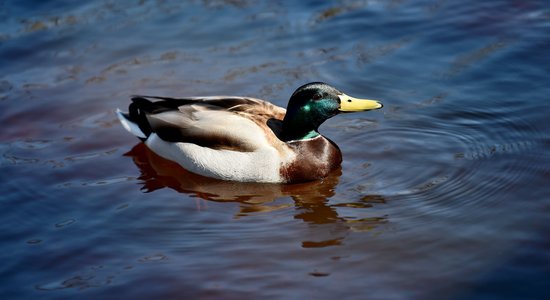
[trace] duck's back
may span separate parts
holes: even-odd
[[[281,175],[280,169],[295,157],[294,152],[276,136],[285,113],[284,109],[259,99],[238,97],[212,97],[179,99],[151,97],[134,97],[127,114],[119,112],[119,117],[125,128],[141,138],[150,149],[161,156],[178,163],[188,170],[205,176],[229,180],[264,182],[283,182],[287,180]],[[159,100],[154,103],[151,99]]]

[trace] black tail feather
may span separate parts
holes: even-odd
[[[148,137],[153,131],[147,119],[146,114],[151,112],[153,104],[152,102],[144,98],[132,98],[132,102],[129,106],[129,119],[138,125],[141,131]]]

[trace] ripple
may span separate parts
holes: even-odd
[[[414,212],[408,212],[414,215],[431,214],[455,215],[460,214],[465,206],[483,207],[497,205],[500,198],[493,196],[508,190],[528,172],[532,172],[540,167],[535,164],[536,159],[524,159],[524,157],[532,157],[537,155],[535,151],[542,141],[540,132],[524,118],[516,115],[512,108],[483,111],[479,110],[467,110],[454,107],[443,109],[435,109],[433,113],[414,119],[403,118],[390,120],[391,124],[369,133],[369,140],[376,140],[377,144],[369,149],[374,164],[369,168],[371,177],[383,182],[390,194],[399,199],[409,201]],[[384,169],[376,167],[377,163],[388,166]]]
[[[123,267],[118,267],[106,265],[93,265],[81,270],[65,279],[56,280],[41,284],[35,285],[35,289],[43,291],[54,291],[66,289],[73,289],[82,290],[90,288],[100,288],[112,284],[116,277],[122,275],[127,271],[133,269],[133,265],[127,265]]]
[[[35,164],[40,162],[40,159],[36,158],[23,157],[11,154],[5,153],[2,155],[5,162],[6,160],[9,164],[16,165]]]
[[[68,279],[60,281],[56,281],[36,286],[36,289],[46,291],[53,291],[57,290],[75,288],[81,290],[89,288],[99,287],[111,284],[114,276],[101,277],[97,277],[94,275],[78,275]]]
[[[302,243],[302,247],[305,248],[321,248],[331,246],[338,246],[342,244],[343,240],[343,238],[336,238],[338,239],[333,239],[321,241],[303,241]]]
[[[331,19],[339,16],[356,10],[362,9],[368,4],[358,2],[354,2],[349,4],[341,4],[337,6],[333,6],[325,9],[317,13],[317,15],[313,17],[312,23],[319,23],[327,21]]]
[[[71,225],[77,221],[74,219],[68,219],[63,221],[62,221],[55,224],[56,229],[57,228],[61,228]]]
[[[63,162],[52,159],[47,159],[45,152],[46,153],[50,153],[56,151],[53,146],[62,143],[70,142],[75,138],[69,137],[62,137],[64,138],[48,139],[18,139],[4,144],[0,144],[0,149],[4,152],[2,155],[3,160],[9,164],[16,165],[39,164],[50,164],[55,167],[63,167]],[[41,154],[41,158],[35,157]],[[46,148],[48,152],[44,151]]]
[[[325,277],[330,276],[330,273],[326,272],[318,271],[319,270],[314,270],[314,271],[309,273],[309,275],[313,276],[314,277]]]
[[[496,41],[490,43],[476,50],[458,57],[452,62],[448,72],[444,76],[454,76],[475,65],[479,64],[479,62],[489,57],[502,49],[510,46],[511,41],[506,39],[501,38]]]
[[[43,149],[50,146],[53,142],[49,140],[35,140],[29,139],[27,140],[21,140],[13,142],[12,145],[21,149]]]
[[[124,177],[119,177],[107,179],[102,179],[91,181],[77,183],[71,182],[66,182],[61,184],[56,187],[60,188],[67,188],[75,186],[94,187],[108,185],[115,184],[123,182],[135,180],[137,178],[130,176],[122,176]]]
[[[65,157],[64,160],[73,162],[76,161],[86,160],[95,159],[102,156],[110,155],[114,153],[119,149],[117,148],[113,148],[115,149],[110,149],[105,151],[90,153],[81,154],[70,156]]]
[[[478,147],[473,148],[470,152],[464,153],[459,153],[455,154],[455,158],[461,158],[473,160],[488,159],[495,155],[504,154],[521,153],[529,150],[537,146],[535,141],[518,141],[502,144],[492,144],[478,145]]]
[[[118,121],[113,117],[112,111],[105,111],[83,117],[70,122],[65,123],[60,126],[63,128],[83,128],[94,129],[109,128],[115,125],[118,125]],[[103,79],[98,78],[94,78],[93,81],[99,81]]]
[[[354,220],[351,219],[346,221],[346,222],[349,226],[350,229],[355,232],[368,232],[373,230],[380,226],[389,222],[388,216],[383,216],[379,217],[371,217]]]
[[[146,262],[150,262],[161,261],[167,259],[167,256],[166,256],[162,254],[156,254],[148,256],[147,256],[140,259],[138,261],[143,263]]]
[[[431,189],[448,180],[449,180],[449,177],[447,176],[440,176],[442,177],[437,177],[418,187],[414,188],[412,188],[413,191],[418,192],[423,192]]]
[[[371,130],[378,127],[378,122],[375,120],[363,118],[348,118],[344,119],[341,119],[336,122],[330,123],[325,126],[336,129],[340,132],[362,132],[365,130]]]

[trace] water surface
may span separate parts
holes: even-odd
[[[550,276],[550,247],[548,215],[550,211],[550,137],[548,126],[550,83],[550,9],[545,1],[339,1],[334,3],[278,1],[93,1],[28,1],[0,1],[0,119],[3,125],[0,134],[0,246],[1,299],[186,299],[284,298],[355,299],[548,299]],[[321,132],[339,145],[345,157],[341,168],[322,181],[295,185],[249,184],[219,181],[194,175],[155,155],[117,124],[114,108],[126,108],[131,94],[176,96],[235,95],[261,97],[283,107],[296,87],[311,81],[324,81],[351,95],[383,100],[384,110],[336,116],[321,127]]]

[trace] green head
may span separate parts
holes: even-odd
[[[299,87],[292,95],[289,101],[286,114],[283,123],[283,127],[282,136],[285,141],[306,139],[318,136],[318,127],[326,120],[342,112],[354,112],[371,110],[381,108],[382,104],[375,100],[359,99],[351,97],[324,83],[320,82],[314,82]]]

